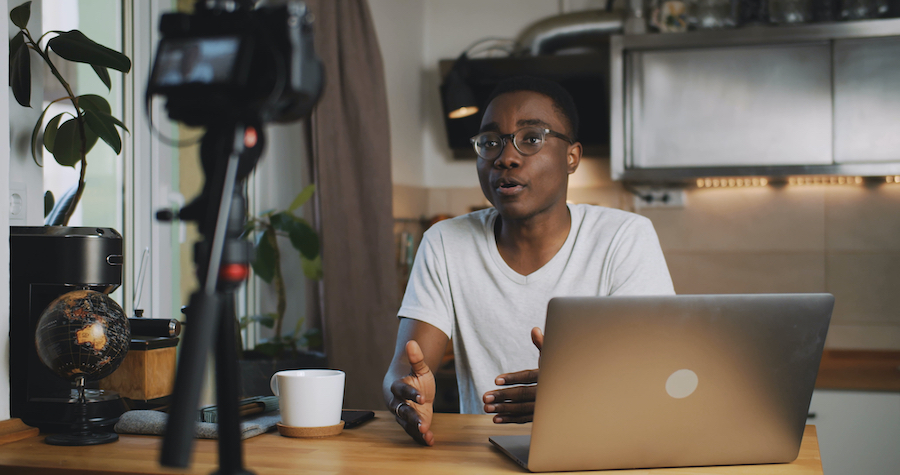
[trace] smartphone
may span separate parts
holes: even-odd
[[[364,422],[374,418],[374,411],[358,410],[346,410],[342,410],[341,420],[345,422],[344,429],[348,429],[356,427]]]

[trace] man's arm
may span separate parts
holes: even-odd
[[[434,437],[431,426],[435,393],[435,380],[431,369],[439,366],[449,340],[443,332],[433,325],[417,320],[401,317],[394,355],[383,382],[383,395],[387,406],[395,415],[398,422],[410,436],[423,445],[433,445]]]

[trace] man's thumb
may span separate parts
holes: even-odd
[[[411,366],[412,371],[418,376],[424,375],[430,372],[430,369],[425,362],[424,355],[418,343],[414,340],[409,340],[406,346],[407,356]]]
[[[539,351],[542,350],[544,336],[539,327],[534,327],[531,332],[532,341]]]

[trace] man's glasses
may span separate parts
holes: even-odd
[[[574,141],[565,135],[546,128],[534,127],[526,127],[509,134],[501,134],[497,132],[483,132],[470,139],[478,156],[482,159],[490,161],[497,159],[501,154],[507,141],[511,141],[516,150],[523,156],[533,155],[540,151],[543,146],[547,136],[559,138],[573,145]]]

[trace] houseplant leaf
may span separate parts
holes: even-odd
[[[308,259],[302,256],[301,257],[301,263],[305,276],[309,279],[314,280],[318,280],[322,278],[323,273],[322,269],[321,256],[319,255],[312,259]]]
[[[111,90],[111,79],[109,75],[108,68],[92,64],[91,66],[100,79],[109,90]]]
[[[10,18],[14,25],[21,29],[25,29],[30,18],[31,10],[31,1],[28,1],[10,10]]]
[[[43,123],[43,119],[48,110],[50,106],[48,105],[42,112],[34,126],[32,133],[31,140],[31,153],[33,160],[35,164],[42,167],[43,166],[42,161],[38,161],[38,138],[40,133],[40,129]]]
[[[289,237],[292,244],[302,255],[308,259],[314,259],[319,253],[319,243],[317,234],[313,228],[304,220],[294,217],[291,221],[291,225],[288,231]]]
[[[292,213],[297,209],[307,202],[313,195],[315,190],[315,184],[310,184],[301,191],[295,198],[287,210]]]
[[[48,122],[47,126],[44,131],[43,140],[44,146],[52,155],[59,126],[59,123],[64,113],[60,113]]]
[[[52,153],[55,159],[60,165],[73,167],[82,160],[81,149],[81,139],[77,119],[70,119],[62,124],[57,131]],[[92,129],[85,127],[85,143],[84,152],[87,153],[93,146],[97,142],[98,135],[90,130]]]
[[[79,106],[84,110],[89,110],[105,112],[107,114],[111,114],[111,107],[106,99],[101,96],[93,94],[86,94],[76,97]]]
[[[78,30],[72,30],[67,32],[63,32],[49,41],[48,46],[57,54],[64,59],[113,69],[126,73],[130,71],[131,65],[130,59],[121,53],[99,44],[90,39]]]
[[[47,190],[44,195],[44,217],[46,218],[49,214],[53,208],[55,203],[55,198],[51,190]]]
[[[30,52],[24,41],[24,33],[20,31],[10,42],[9,75],[9,81],[16,100],[22,107],[30,107],[31,85]]]
[[[275,267],[276,253],[270,242],[270,231],[266,230],[265,232],[258,234],[255,246],[255,258],[251,264],[255,273],[267,283],[271,283],[275,272]]]
[[[112,121],[109,120],[112,116],[103,112],[87,110],[84,114],[87,127],[95,133],[114,150],[116,154],[120,153],[122,145],[121,138]]]

